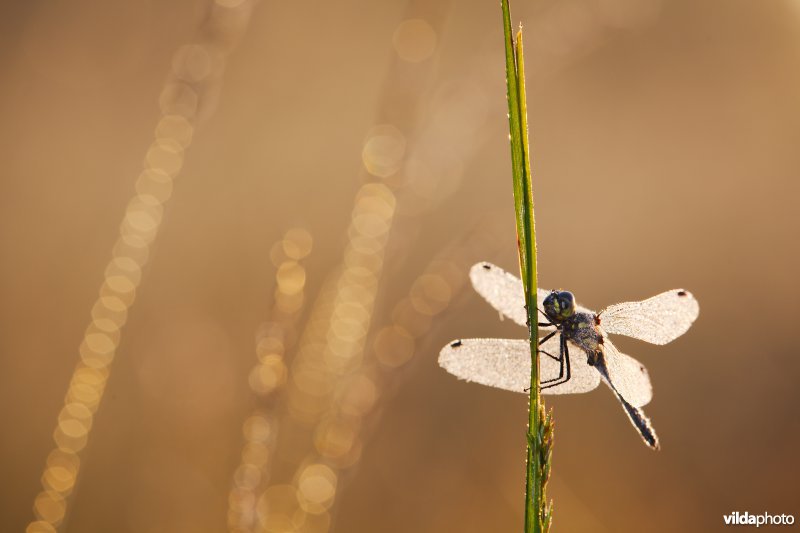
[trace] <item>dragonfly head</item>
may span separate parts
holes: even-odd
[[[559,323],[567,319],[575,313],[575,302],[573,294],[568,291],[557,291],[553,290],[543,301],[544,312],[551,321],[555,323]]]

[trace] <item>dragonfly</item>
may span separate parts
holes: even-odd
[[[614,304],[597,313],[579,305],[570,291],[537,289],[537,301],[542,303],[538,311],[539,331],[546,334],[538,340],[542,394],[565,394],[584,393],[595,389],[601,381],[607,385],[620,403],[635,428],[649,447],[656,450],[661,446],[651,421],[641,408],[652,400],[652,388],[647,368],[636,359],[619,351],[610,339],[608,334],[619,334],[659,345],[667,344],[685,333],[699,315],[699,304],[691,293],[683,289],[672,289],[642,301]],[[449,343],[440,352],[439,363],[444,369],[461,379],[515,392],[529,392],[531,371],[531,354],[529,340],[497,339],[460,339]],[[470,279],[476,291],[502,315],[525,327],[528,320],[521,279],[490,263],[484,262],[473,266],[470,271]]]

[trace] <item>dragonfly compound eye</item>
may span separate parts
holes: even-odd
[[[556,322],[562,321],[574,314],[574,296],[569,291],[553,291],[544,299],[543,303],[544,311],[548,318]]]
[[[575,303],[574,296],[571,292],[567,291],[560,291],[557,296],[559,303],[560,311],[560,315],[564,318],[571,316],[575,311]]]

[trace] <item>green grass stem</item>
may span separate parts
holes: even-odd
[[[529,337],[532,361],[527,440],[525,524],[525,533],[547,533],[552,520],[552,502],[547,502],[546,487],[550,472],[553,436],[553,425],[552,412],[546,413],[540,394],[539,360],[538,345],[537,259],[529,147],[522,33],[521,28],[514,39],[508,0],[501,0],[505,46],[506,74],[513,185],[520,270],[524,289],[529,328]]]

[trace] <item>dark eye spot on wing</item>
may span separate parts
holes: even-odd
[[[485,263],[481,266],[486,270],[491,270],[491,266],[488,264]]]
[[[640,365],[640,370],[643,374],[645,371],[645,367],[642,365]]]
[[[682,290],[680,291],[678,291],[677,295],[680,296],[687,296],[687,292]]]
[[[450,347],[455,348],[462,346],[462,341],[460,340],[456,340],[450,344]]]

